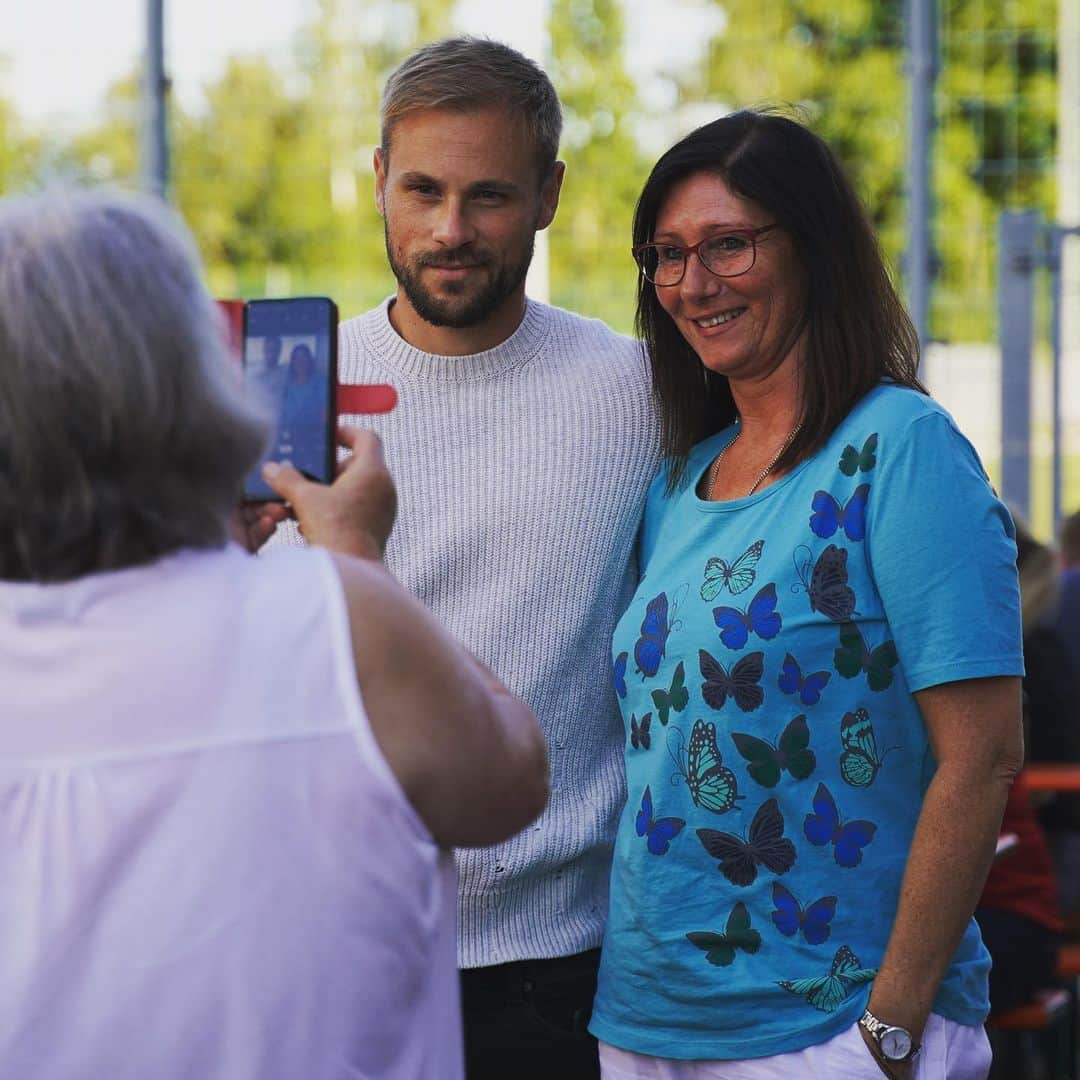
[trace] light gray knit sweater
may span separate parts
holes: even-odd
[[[339,371],[342,383],[390,382],[399,390],[399,407],[387,416],[355,418],[380,433],[399,494],[398,518],[385,558],[398,579],[537,713],[547,735],[552,775],[551,803],[539,821],[505,844],[459,852],[459,965],[472,967],[573,954],[599,945],[606,915],[612,840],[625,795],[622,755],[623,729],[612,685],[610,644],[613,628],[636,586],[635,538],[647,490],[658,464],[658,430],[642,350],[601,323],[530,300],[520,328],[499,347],[473,356],[449,357],[425,354],[404,342],[390,326],[387,303],[341,325]]]

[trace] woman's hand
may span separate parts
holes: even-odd
[[[380,560],[392,528],[396,512],[396,491],[383,457],[381,441],[373,432],[352,427],[338,427],[337,433],[338,444],[352,451],[352,455],[338,466],[338,474],[331,486],[306,480],[292,465],[270,462],[263,465],[263,476],[269,486],[287,501],[307,542],[339,553]]]
[[[884,1075],[895,1080],[910,1080],[913,1074],[913,1063],[912,1059],[902,1062],[889,1062],[884,1059],[876,1042],[862,1024],[858,1024],[858,1030],[870,1053]]]
[[[290,516],[288,509],[283,504],[268,502],[248,502],[242,504],[235,509],[229,523],[229,531],[231,538],[254,555],[273,534],[279,524]]]

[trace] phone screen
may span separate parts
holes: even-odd
[[[289,462],[310,479],[328,483],[333,479],[335,458],[337,310],[333,302],[323,297],[249,301],[245,308],[244,351],[245,381],[250,391],[269,404],[276,421],[270,448],[245,481],[245,497],[252,500],[281,500],[261,478],[261,465],[267,461]]]

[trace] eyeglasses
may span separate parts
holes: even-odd
[[[662,287],[678,285],[684,277],[689,256],[696,253],[705,268],[717,277],[734,277],[747,272],[754,266],[756,259],[756,242],[759,237],[778,227],[777,222],[756,229],[738,230],[708,237],[691,246],[683,246],[671,243],[637,245],[631,251],[641,273],[649,283]]]

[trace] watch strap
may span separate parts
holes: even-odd
[[[903,1058],[897,1059],[888,1058],[885,1060],[906,1061],[911,1060],[919,1050],[921,1045],[908,1030],[900,1025],[889,1024],[879,1019],[867,1008],[860,1018],[859,1023],[871,1036],[881,1049],[881,1036],[888,1029],[895,1028],[905,1033],[910,1041],[910,1050]]]

